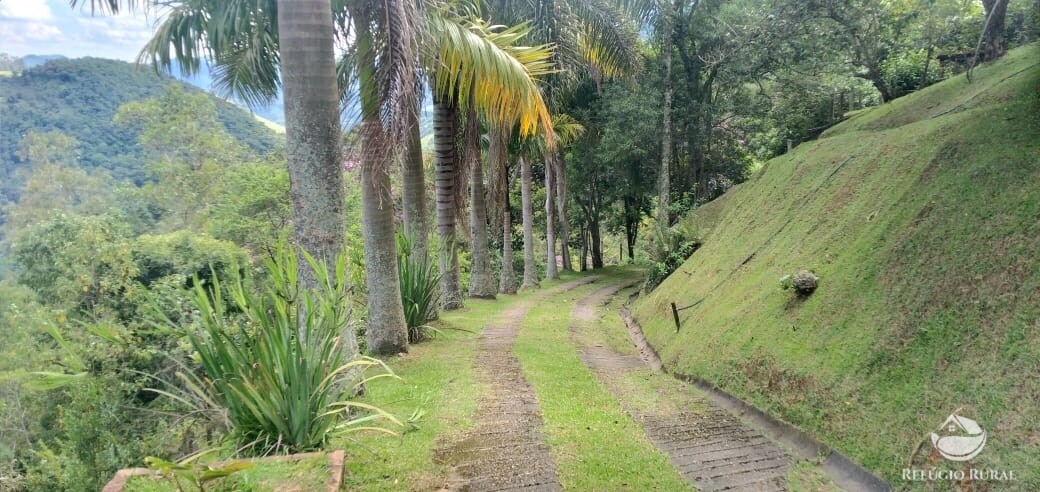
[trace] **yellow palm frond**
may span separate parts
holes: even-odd
[[[552,121],[536,79],[554,72],[551,45],[523,46],[518,43],[531,30],[525,25],[509,27],[491,25],[478,18],[457,18],[448,13],[430,16],[428,22],[435,41],[434,90],[442,94],[455,94],[461,107],[468,106],[470,99],[477,110],[492,124],[511,125],[518,122],[520,136],[534,135],[541,128],[552,142]]]

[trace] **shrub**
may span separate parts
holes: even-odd
[[[316,273],[318,288],[298,289],[298,258],[288,247],[280,246],[273,259],[267,261],[269,286],[259,295],[246,288],[240,278],[233,278],[225,293],[219,277],[214,274],[211,287],[195,282],[193,299],[198,312],[195,328],[188,331],[187,335],[205,372],[202,378],[182,373],[177,375],[190,390],[196,401],[210,403],[224,413],[234,436],[244,448],[261,453],[276,451],[297,452],[321,448],[335,435],[363,428],[358,425],[382,418],[400,426],[398,419],[375,407],[350,400],[366,380],[362,379],[364,368],[380,366],[385,372],[374,377],[392,376],[392,372],[378,360],[358,356],[350,325],[345,256],[338,258],[333,274],[304,252],[305,258]],[[371,412],[363,418],[352,414],[358,410]],[[191,399],[165,393],[186,402]]]
[[[414,255],[411,241],[404,234],[398,233],[399,275],[401,293],[408,333],[409,343],[415,343],[428,338],[430,328],[427,322],[436,318],[440,299],[440,290],[439,285],[440,277],[437,267],[428,255]]]
[[[688,227],[682,224],[678,224],[674,227],[667,230],[662,234],[657,235],[656,241],[651,241],[647,251],[648,255],[653,262],[647,272],[643,290],[648,292],[654,289],[685,262],[702,244],[696,230],[692,227]]]

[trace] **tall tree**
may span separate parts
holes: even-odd
[[[556,173],[557,177],[556,182],[555,197],[557,218],[559,225],[559,234],[561,258],[563,270],[568,271],[574,271],[571,262],[569,245],[570,235],[570,229],[567,214],[567,204],[568,202],[567,191],[566,163],[564,153],[562,148],[558,148],[555,152],[555,162],[557,169]]]
[[[535,288],[539,286],[538,276],[535,258],[534,246],[533,223],[532,171],[529,159],[521,154],[518,158],[521,170],[522,220],[524,247],[524,267],[522,288]]]
[[[420,256],[427,256],[429,226],[426,207],[427,203],[425,173],[421,142],[419,111],[416,107],[415,110],[406,112],[408,132],[407,152],[402,161],[402,214],[404,229],[412,243],[412,254]]]
[[[314,257],[332,269],[344,246],[345,230],[343,219],[345,200],[341,161],[339,107],[339,96],[333,44],[333,27],[330,0],[278,0],[279,55],[281,62],[283,98],[285,103],[287,156],[289,161],[290,191],[294,213],[294,232],[297,243]],[[301,282],[305,287],[317,286],[315,273],[305,266],[301,272]],[[357,350],[351,333],[347,338],[350,353]]]
[[[665,0],[663,4],[665,8],[661,16],[661,54],[664,65],[663,89],[661,155],[660,168],[658,172],[658,195],[657,222],[659,233],[663,235],[670,225],[669,211],[670,205],[670,178],[673,142],[672,137],[672,121],[671,117],[673,97],[672,70],[672,58],[675,15],[675,10],[669,2]]]
[[[554,113],[561,109],[570,93],[579,82],[590,77],[598,82],[628,73],[634,73],[639,66],[640,58],[637,49],[637,35],[635,27],[618,2],[578,0],[549,0],[533,2],[518,2],[510,0],[492,0],[492,9],[498,17],[508,23],[530,23],[532,40],[554,45],[553,63],[559,70],[547,79],[546,88],[547,98]],[[552,182],[554,186],[546,190],[547,194],[554,194],[551,200],[556,210],[547,216],[547,226],[553,216],[558,217],[559,228],[554,224],[552,235],[555,240],[558,231],[565,268],[570,268],[568,245],[569,241],[569,224],[564,223],[567,219],[567,173],[562,169],[554,169],[553,165],[565,166],[561,150],[545,148],[542,158],[546,165],[557,177]]]
[[[509,173],[509,142],[512,129],[502,125],[491,125],[488,132],[488,156],[489,178],[488,200],[490,219],[493,225],[495,220],[501,220],[500,225],[492,229],[501,232],[502,248],[502,266],[500,275],[499,292],[507,294],[516,294],[517,288],[513,262],[512,235],[512,219],[511,215]]]
[[[458,124],[457,106],[453,97],[436,93],[433,97],[434,110],[433,115],[436,212],[437,231],[440,243],[439,260],[441,292],[441,308],[448,310],[462,308],[462,297],[459,282],[458,256],[455,224],[456,206],[456,192],[455,188],[458,159],[458,151],[455,140]]]
[[[367,341],[369,349],[378,354],[390,354],[407,351],[408,339],[399,282],[393,203],[390,191],[390,164],[397,156],[395,148],[391,143],[409,135],[412,129],[405,114],[414,110],[416,63],[416,29],[411,23],[416,14],[408,0],[388,0],[378,5],[358,5],[352,14],[357,42],[358,72],[362,111],[362,225],[365,248],[366,284],[368,292],[368,321]]]

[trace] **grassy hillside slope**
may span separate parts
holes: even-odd
[[[688,218],[701,230],[705,243],[690,260],[633,310],[671,370],[702,377],[811,432],[895,484],[915,447],[953,411],[978,421],[990,434],[974,466],[1015,470],[1015,489],[1040,490],[1040,279],[1040,45],[1030,45],[976,71],[973,84],[960,76],[875,109],[858,113],[823,136],[769,162],[759,174]],[[780,277],[807,268],[821,277],[818,292],[803,300],[779,287]],[[682,329],[676,334],[668,302],[683,306],[704,301],[681,313]],[[917,467],[947,466],[940,457]]]

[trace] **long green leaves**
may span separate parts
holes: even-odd
[[[439,274],[435,263],[426,256],[413,254],[410,240],[404,234],[398,233],[398,239],[400,288],[408,332],[409,343],[415,343],[425,339],[430,328],[427,324],[430,320],[435,319],[440,301]]]
[[[193,298],[198,312],[196,329],[189,331],[188,337],[206,374],[193,391],[211,392],[217,404],[225,408],[234,435],[241,442],[260,452],[279,451],[294,452],[320,448],[334,435],[361,427],[375,419],[401,425],[394,417],[372,406],[350,401],[364,383],[363,374],[367,368],[380,368],[385,372],[374,377],[393,375],[388,367],[377,359],[356,356],[356,349],[343,334],[350,329],[345,260],[341,257],[332,273],[304,253],[317,277],[318,289],[297,290],[298,261],[295,254],[283,247],[268,264],[268,286],[257,295],[239,279],[225,286],[217,279],[209,286],[196,282]]]

